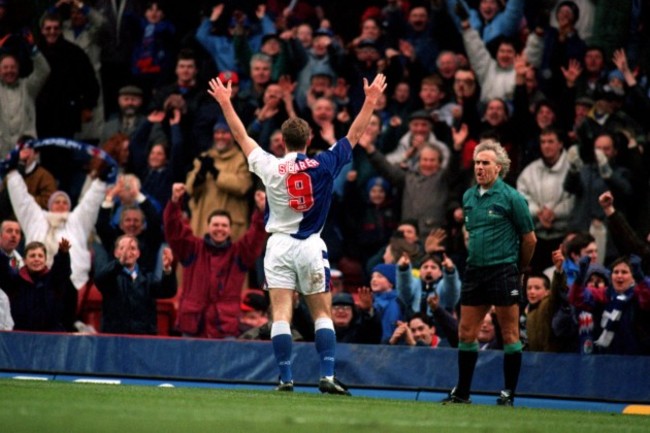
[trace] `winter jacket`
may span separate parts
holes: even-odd
[[[137,272],[135,278],[116,260],[111,260],[102,268],[98,270],[95,276],[95,283],[102,295],[102,332],[122,334],[157,334],[157,312],[156,299],[173,297],[176,293],[177,289],[175,273],[163,274],[162,280],[156,280],[153,273]]]
[[[41,273],[30,273],[25,265],[17,272],[11,269],[8,257],[0,253],[0,284],[10,300],[12,317],[15,323],[14,330],[55,332],[61,332],[65,331],[62,323],[64,291],[72,286],[68,283],[71,271],[70,262],[70,254],[60,252],[55,255],[51,269],[45,268]]]
[[[180,204],[169,201],[163,214],[165,236],[175,256],[183,266],[182,296],[180,300],[177,321],[177,329],[184,334],[212,338],[236,337],[239,335],[240,295],[247,273],[261,254],[266,238],[262,213],[256,210],[253,214],[251,225],[244,235],[236,242],[227,241],[217,246],[207,234],[203,239],[194,236],[188,223],[182,217]]]

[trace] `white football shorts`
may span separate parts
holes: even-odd
[[[300,293],[306,295],[330,291],[330,268],[326,244],[317,233],[303,240],[296,239],[287,234],[275,233],[268,240],[264,259],[265,283],[267,289],[279,288],[295,290]]]

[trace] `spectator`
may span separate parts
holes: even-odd
[[[51,72],[36,101],[37,123],[37,130],[39,138],[60,137],[72,139],[85,123],[89,123],[93,118],[93,110],[97,104],[100,89],[92,64],[82,49],[62,37],[62,21],[58,15],[46,13],[41,20],[41,41],[39,45],[51,68]],[[78,155],[71,150],[60,147],[50,146],[41,150],[43,166],[59,181],[59,188],[76,197],[76,191],[82,187],[77,184],[77,166],[79,162]],[[72,239],[73,244],[79,246],[83,245]]]
[[[165,113],[161,111],[155,111],[150,114],[145,122],[137,129],[129,143],[129,163],[131,170],[139,177],[143,192],[155,200],[160,211],[164,208],[170,196],[171,187],[174,182],[185,180],[185,171],[183,166],[184,156],[182,133],[180,128],[181,114],[180,109],[174,109],[169,121],[171,136],[171,147],[162,138],[149,145],[148,140],[152,130],[156,125],[160,125],[165,119]]]
[[[460,67],[460,62],[457,54],[453,51],[445,50],[446,51],[441,51],[436,60],[437,71],[442,80],[442,85],[440,90],[445,94],[445,99],[448,103],[454,93],[454,88],[453,88],[455,76]]]
[[[74,289],[67,283],[70,273],[70,244],[65,238],[61,238],[58,249],[51,268],[47,267],[47,257],[46,246],[39,242],[29,242],[25,248],[24,266],[17,272],[10,267],[10,258],[0,253],[0,285],[7,293],[11,306],[11,313],[15,322],[14,330],[31,331],[60,332],[65,330],[63,313],[66,296],[65,291]]]
[[[429,112],[433,121],[434,125],[433,129],[443,141],[449,141],[450,135],[449,129],[453,123],[453,119],[452,110],[453,104],[445,103],[447,95],[443,83],[442,79],[437,73],[424,78],[421,82],[419,96],[419,98],[422,103],[423,109]]]
[[[236,146],[228,126],[224,121],[218,121],[213,127],[213,147],[209,150],[200,154],[194,161],[194,165],[187,177],[186,184],[186,190],[190,197],[189,206],[192,213],[191,225],[193,233],[197,236],[207,231],[207,216],[215,209],[221,209],[229,212],[231,219],[232,240],[237,241],[244,233],[248,225],[249,208],[247,195],[252,185],[252,180],[246,159],[240,149]]]
[[[243,340],[254,340],[271,341],[271,327],[272,323],[269,316],[269,303],[267,295],[257,290],[249,290],[243,297],[240,307],[242,311],[239,321],[239,326],[242,333],[237,338]],[[293,341],[304,341],[303,335],[296,329],[292,327],[291,332]],[[296,293],[296,306],[301,303],[297,299]],[[312,322],[311,327],[314,327]]]
[[[401,302],[399,300],[399,293],[395,290],[396,284],[396,266],[393,264],[379,264],[373,268],[370,281],[370,286],[373,296],[373,311],[381,318],[381,343],[384,344],[388,343],[395,330],[397,322],[403,320],[405,316],[405,312]]]
[[[542,157],[534,161],[524,169],[517,179],[517,189],[527,201],[529,210],[535,224],[538,242],[531,263],[533,270],[539,272],[550,265],[551,252],[555,250],[561,242],[568,229],[568,223],[574,204],[574,199],[572,195],[563,189],[563,184],[569,170],[569,163],[559,131],[551,128],[545,128],[540,135],[540,147]]]
[[[267,86],[271,83],[272,59],[267,54],[257,53],[251,57],[250,64],[250,82],[248,86],[241,88],[237,97],[242,108],[242,121],[247,125],[253,121],[256,111],[262,107],[265,90]]]
[[[379,314],[373,309],[373,296],[368,288],[359,288],[358,294],[359,298],[359,305],[356,307],[353,297],[348,293],[339,293],[333,296],[332,301],[332,318],[336,334],[337,342],[343,343],[366,344],[376,344],[380,343],[382,331],[381,318]]]
[[[237,242],[231,241],[231,220],[227,211],[218,209],[212,212],[208,218],[208,228],[204,239],[194,236],[190,227],[181,215],[181,199],[185,193],[185,186],[179,182],[173,186],[171,199],[166,206],[163,217],[165,236],[175,256],[184,267],[183,278],[183,288],[178,310],[177,329],[185,336],[216,338],[235,337],[239,335],[240,293],[249,268],[253,267],[257,258],[262,252],[266,236],[262,214],[265,208],[265,194],[260,191],[256,192],[255,201],[257,209],[253,214],[251,226]]]
[[[597,96],[598,89],[602,87],[606,81],[606,75],[605,52],[601,47],[593,45],[588,45],[583,58],[581,62],[584,66],[584,73],[581,72],[575,80],[576,90],[576,97],[589,97],[593,99]]]
[[[524,350],[529,349],[530,344],[531,332],[534,336],[533,339],[539,344],[539,335],[545,335],[544,331],[550,332],[550,319],[546,327],[542,326],[546,323],[536,322],[533,318],[537,319],[538,308],[544,299],[548,297],[550,293],[550,281],[545,275],[541,274],[532,273],[527,276],[525,285],[526,295],[526,303],[521,305],[524,307],[520,312],[519,322],[520,326],[520,337]],[[560,262],[560,270],[561,268],[561,260]]]
[[[246,31],[246,26],[250,24],[249,18],[243,13],[240,10],[233,14],[228,23],[226,31],[220,34],[216,25],[215,25],[224,12],[225,3],[213,5],[210,16],[203,19],[195,34],[196,39],[205,49],[210,55],[216,66],[219,71],[234,71],[238,73],[242,73],[246,71],[242,65],[238,65],[236,61],[238,58],[235,54],[235,46],[233,42],[233,35],[236,33],[242,33]],[[275,27],[269,18],[264,13],[260,20],[261,25],[253,28],[247,36],[248,41],[252,52],[258,52],[260,47],[261,37],[266,34],[275,33]]]
[[[406,302],[408,315],[421,313],[423,317],[433,316],[433,312],[429,307],[428,297],[438,297],[438,304],[449,311],[453,311],[460,298],[461,284],[459,274],[453,262],[444,252],[442,261],[436,256],[428,255],[422,260],[419,270],[419,277],[413,277],[411,263],[407,255],[402,255],[397,262],[398,269],[397,278],[397,289],[400,293],[401,299]]]
[[[99,93],[97,104],[94,108],[92,120],[81,124],[81,131],[75,135],[75,139],[97,141],[104,126],[104,104],[101,85],[101,55],[102,47],[100,39],[102,30],[107,22],[97,9],[78,0],[60,0],[55,4],[53,12],[63,13],[68,5],[69,9],[69,18],[63,21],[62,32],[64,39],[80,47],[88,57],[95,72],[96,79],[99,84]]]
[[[50,73],[50,67],[48,62],[41,52],[35,49],[33,53],[34,69],[28,76],[21,78],[21,66],[14,55],[6,53],[0,53],[0,99],[2,103],[0,110],[0,156],[4,157],[16,144],[22,135],[36,136],[36,109],[35,102]]]
[[[603,317],[600,321],[600,329],[595,331],[594,349],[596,353],[638,355],[641,349],[634,325],[635,311],[650,311],[650,282],[646,278],[641,268],[641,261],[637,255],[629,258],[622,257],[614,261],[610,267],[612,272],[611,284],[604,287],[587,287],[589,258],[581,258],[580,263],[580,273],[578,279],[571,288],[569,296],[572,304],[579,308],[594,312],[596,317]]]
[[[346,255],[351,258],[358,259],[364,269],[368,259],[388,243],[391,236],[397,228],[399,222],[397,209],[392,197],[392,190],[390,184],[384,179],[380,177],[371,178],[363,188],[363,196],[356,181],[357,171],[349,171],[343,198],[343,206],[346,211],[343,216],[344,238]]]
[[[199,115],[209,102],[205,89],[197,85],[196,79],[198,73],[196,56],[190,49],[182,49],[177,56],[175,71],[175,82],[154,89],[150,111],[156,111],[173,112],[173,109],[179,109],[182,115],[180,124],[183,137],[187,145],[186,153],[188,160],[183,164],[189,164],[194,157],[199,153],[206,138],[205,134],[211,131],[211,127],[214,123],[214,118],[207,122]]]
[[[29,194],[33,196],[39,206],[43,209],[47,209],[47,204],[51,195],[57,188],[56,182],[50,173],[39,164],[39,152],[31,147],[25,146],[20,150],[19,159],[18,170],[23,177]],[[14,218],[15,217],[6,186],[2,185],[0,188],[0,219]]]
[[[558,24],[557,29],[552,27],[544,29],[537,26],[527,41],[527,56],[532,66],[540,71],[540,85],[544,93],[550,98],[554,100],[562,90],[563,78],[561,68],[567,67],[570,60],[580,61],[584,58],[586,47],[584,40],[578,35],[575,26],[580,14],[577,5],[571,1],[561,1],[555,11],[555,15]]]
[[[126,234],[119,237],[115,242],[114,259],[97,271],[95,281],[97,287],[102,294],[102,332],[118,334],[145,334],[154,335],[158,333],[157,320],[156,299],[173,297],[176,293],[176,279],[172,269],[173,256],[169,247],[163,250],[162,259],[163,275],[161,280],[151,273],[145,271],[138,266],[140,251],[137,237]]]
[[[21,231],[20,226],[16,221],[8,220],[3,220],[0,224],[0,256],[5,256],[8,258],[11,271],[17,273],[24,264],[22,257],[16,249],[21,240]],[[14,322],[11,313],[10,301],[6,293],[2,289],[0,284],[0,330],[12,330],[14,326]]]
[[[131,68],[134,79],[143,90],[147,98],[151,95],[151,88],[163,85],[173,67],[174,38],[176,30],[171,21],[167,19],[163,1],[147,1],[144,15],[138,17],[134,35],[135,41],[131,63]]]
[[[240,327],[240,332],[243,334],[252,329],[260,327],[269,323],[269,317],[268,313],[269,303],[267,297],[263,292],[256,290],[250,290],[243,296],[240,307],[242,313],[239,319]],[[241,334],[239,338],[243,338]],[[269,327],[269,334],[270,332],[270,325]]]
[[[272,82],[277,82],[281,77],[287,75],[289,71],[289,54],[284,41],[278,33],[269,33],[262,36],[259,53],[264,54],[270,57],[272,61],[271,78]],[[253,54],[245,34],[236,34],[233,39],[238,62],[243,68],[243,72],[245,76],[250,76],[250,61]]]
[[[124,134],[130,136],[136,131],[145,120],[145,116],[141,112],[143,101],[143,90],[136,86],[128,85],[119,89],[117,101],[119,112],[113,115],[105,124],[102,132],[101,139],[102,143],[106,142],[110,137],[119,132]]]
[[[480,34],[482,40],[487,44],[502,36],[511,37],[516,36],[524,10],[524,0],[509,0],[506,2],[501,2],[498,0],[480,0],[478,10],[471,8],[468,9],[464,0],[447,0],[447,8],[459,28],[464,29],[462,24],[464,20],[468,20],[470,25]],[[457,18],[453,16],[452,11],[456,11]]]
[[[278,130],[283,122],[290,117],[296,116],[293,104],[293,98],[292,91],[295,87],[286,76],[281,79],[279,84],[269,84],[264,91],[263,104],[255,113],[255,118],[250,124],[247,129],[249,135],[257,141],[265,150],[269,150],[269,145],[270,137],[274,130]]]
[[[114,186],[108,189],[100,210],[95,227],[105,250],[108,254],[115,249],[115,244],[121,236],[126,235],[134,237],[138,242],[138,266],[146,273],[154,273],[157,267],[159,250],[163,241],[163,234],[161,228],[162,223],[160,213],[155,207],[151,200],[145,196],[137,189],[129,188],[121,176]],[[115,201],[116,197],[126,197],[119,209],[115,211]],[[114,216],[112,212],[116,212],[119,222],[119,226],[114,226],[111,221]]]
[[[314,155],[330,148],[336,142],[335,138],[344,134],[349,123],[344,123],[339,120],[336,115],[336,104],[329,98],[321,97],[316,100],[314,104],[309,108],[311,112],[311,116],[306,119],[311,127],[313,136],[308,149],[308,155]]]
[[[632,189],[629,170],[617,164],[616,160],[617,150],[614,144],[614,137],[607,133],[601,133],[594,142],[595,152],[595,161],[581,165],[581,160],[575,156],[575,152],[569,151],[569,162],[571,166],[564,183],[564,189],[568,192],[575,195],[575,206],[568,224],[571,229],[584,231],[593,229],[597,233],[602,233],[605,216],[598,203],[598,196],[607,190],[611,190],[614,195],[620,202],[622,207],[632,199]],[[599,248],[601,257],[605,258],[605,235],[595,239],[603,246]],[[606,250],[610,257],[615,253],[610,243]]]
[[[504,347],[500,337],[500,329],[499,331],[496,315],[492,312],[488,312],[482,321],[478,331],[477,340],[479,344],[479,350],[500,350]]]
[[[618,211],[614,208],[614,199],[611,192],[607,191],[599,197],[599,202],[607,218],[607,225],[617,249],[624,254],[634,254],[641,257],[643,270],[646,273],[650,272],[650,246],[647,241],[642,240],[633,230],[622,213]],[[638,311],[635,317],[635,329],[644,354],[650,354],[650,313],[643,311]]]
[[[48,210],[41,209],[37,202],[28,192],[25,182],[17,170],[11,170],[6,177],[6,181],[11,201],[18,220],[24,230],[26,242],[39,241],[45,245],[47,266],[51,265],[54,256],[62,237],[73,241],[75,246],[71,251],[70,256],[72,272],[69,279],[77,290],[81,290],[88,280],[91,263],[90,253],[87,248],[89,236],[95,224],[106,189],[106,182],[99,178],[95,179],[88,190],[75,208],[71,209],[71,203],[67,194],[60,190],[53,193],[48,202]]]
[[[442,339],[436,333],[436,328],[428,322],[427,316],[416,314],[410,318],[407,322],[398,321],[398,325],[388,344],[402,344],[410,346],[417,346],[435,348],[440,346]]]
[[[75,133],[80,131],[82,124],[89,122],[92,118],[92,110],[96,107],[99,94],[99,87],[92,64],[84,51],[76,45],[62,38],[62,20],[57,14],[46,14],[41,20],[41,29],[42,41],[39,45],[51,68],[51,73],[37,99],[37,129],[40,137],[60,137],[73,138]]]
[[[306,97],[310,84],[312,76],[316,71],[328,72],[331,76],[336,77],[343,58],[343,49],[333,38],[332,32],[327,29],[319,29],[314,32],[312,46],[306,50],[298,40],[292,40],[290,45],[295,66],[298,72],[295,99],[299,112],[303,112],[307,106],[307,101]]]
[[[436,149],[440,155],[440,164],[443,169],[448,167],[451,154],[448,146],[437,138],[433,131],[434,121],[430,113],[426,110],[416,110],[409,115],[408,132],[400,138],[396,149],[386,154],[386,158],[389,163],[410,169],[417,168],[420,155],[420,149],[427,144]],[[392,141],[392,137],[386,136],[386,142]]]
[[[549,291],[548,284],[548,276],[540,274],[532,274],[527,281],[527,292],[528,304],[525,309],[525,326],[527,335],[529,351],[550,352],[575,352],[576,340],[578,335],[577,318],[574,311],[568,302],[568,287],[566,281],[567,274],[564,270],[565,259],[561,249],[552,252],[552,258],[554,265],[554,271]]]
[[[514,60],[517,52],[514,40],[510,39],[501,39],[497,41],[496,60],[492,57],[486,46],[485,41],[481,39],[477,30],[470,27],[470,22],[466,19],[461,21],[463,39],[470,63],[475,72],[481,87],[481,102],[485,103],[494,98],[500,98],[506,100],[512,100],[515,84]]]
[[[422,145],[418,154],[419,162],[417,168],[409,168],[405,170],[390,164],[384,156],[375,147],[372,143],[359,143],[368,153],[368,157],[374,168],[392,184],[400,190],[402,198],[401,205],[401,218],[406,219],[413,219],[417,221],[418,229],[421,233],[428,233],[432,228],[444,225],[449,197],[449,182],[450,170],[443,170],[443,157],[439,148],[427,143]],[[429,200],[423,201],[420,197],[429,197]]]
[[[550,24],[554,27],[559,27],[557,12],[560,8],[566,4],[572,3],[576,6],[574,10],[577,10],[574,25],[576,30],[581,39],[586,41],[590,41],[593,34],[593,28],[595,21],[596,10],[598,6],[590,0],[574,0],[572,1],[563,1],[557,2],[550,15]],[[572,5],[568,6],[573,9]]]
[[[136,25],[134,18],[143,11],[143,2],[132,0],[123,0],[118,2],[111,0],[98,0],[94,3],[96,8],[105,19],[106,23],[102,28],[100,43],[102,48],[101,57],[101,63],[102,87],[104,92],[105,110],[107,117],[117,113],[115,102],[120,88],[133,82],[130,65],[132,60],[133,48],[136,42]]]

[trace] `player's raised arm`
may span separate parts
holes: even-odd
[[[365,98],[364,103],[360,111],[350,127],[347,136],[348,140],[353,147],[357,144],[360,138],[365,131],[369,123],[378,99],[384,91],[387,85],[385,75],[379,73],[370,85],[365,78],[363,78]]]
[[[253,139],[248,136],[246,129],[233,107],[231,99],[232,91],[232,84],[229,80],[226,86],[224,85],[218,77],[210,80],[208,93],[218,102],[221,107],[234,139],[241,147],[246,157],[259,145]]]

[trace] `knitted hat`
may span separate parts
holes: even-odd
[[[71,207],[71,201],[69,195],[65,192],[61,190],[60,190],[53,192],[48,201],[48,210],[51,210],[52,205],[55,199],[59,196],[63,196],[66,200],[68,203],[69,207]]]
[[[396,285],[396,265],[392,264],[380,264],[375,266],[372,270],[372,273],[377,272],[383,275],[391,284],[394,288]]]
[[[366,187],[366,195],[370,195],[369,194],[371,190],[374,186],[381,186],[386,194],[387,195],[391,194],[390,193],[390,184],[387,180],[382,177],[378,176],[374,177],[373,177],[367,182]]]
[[[214,125],[213,128],[213,132],[220,130],[230,132],[230,129],[227,123],[222,120],[218,120]]]

